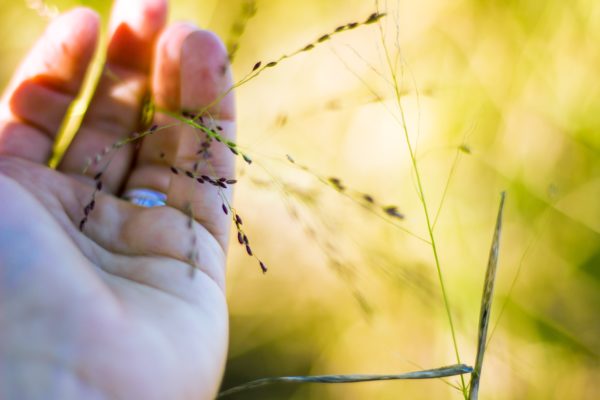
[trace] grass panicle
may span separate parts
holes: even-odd
[[[346,31],[352,30],[358,27],[375,23],[385,16],[385,13],[374,12],[367,19],[361,22],[352,22],[339,26],[330,32],[322,35],[315,40],[300,48],[288,54],[282,54],[279,58],[267,62],[257,61],[253,66],[249,74],[244,77],[229,90],[230,91],[254,79],[267,69],[272,68],[284,61],[304,52],[312,50],[317,46],[331,39],[333,36]]]

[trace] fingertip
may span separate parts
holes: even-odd
[[[41,38],[28,56],[18,74],[22,80],[38,76],[42,79],[55,82],[58,88],[73,95],[77,93],[90,61],[94,54],[98,40],[100,20],[98,14],[89,8],[77,7],[60,15],[52,21]]]
[[[222,77],[229,65],[228,55],[226,47],[218,35],[211,31],[198,29],[188,35],[185,40],[182,46],[182,57],[186,60],[192,60],[192,62],[198,64],[203,63],[202,68],[216,69],[209,72],[219,72],[218,75]]]
[[[77,21],[86,22],[81,27],[83,33],[87,31],[97,33],[99,28],[100,18],[97,12],[87,7],[78,6],[71,9],[60,15],[52,21],[52,25],[58,21],[63,22],[72,20]]]
[[[184,44],[184,46],[197,46],[205,51],[209,51],[215,55],[219,55],[227,58],[227,50],[225,45],[217,34],[209,30],[197,29],[196,31],[189,35]],[[226,60],[227,64],[229,62]]]
[[[89,58],[93,55],[99,34],[100,22],[99,15],[94,11],[88,8],[82,7],[77,7],[59,16],[53,20],[47,30],[46,35],[47,39],[60,42],[64,51],[70,51],[72,56]]]
[[[233,93],[226,93],[232,87],[232,80],[227,50],[220,38],[213,32],[205,30],[198,30],[191,33],[185,40],[182,47],[181,62],[181,81],[186,84],[182,86],[181,95],[181,102],[184,107],[194,109],[208,106],[217,119],[230,120],[234,119],[234,110]]]

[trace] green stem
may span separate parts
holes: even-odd
[[[393,81],[394,90],[397,104],[401,115],[402,126],[417,184],[418,193],[425,215],[429,238],[433,253],[439,282],[451,332],[452,340],[457,363],[461,362],[452,314],[441,268],[440,260],[429,213],[416,157],[410,139],[404,111],[401,102],[401,97],[400,88],[394,66],[391,60],[388,47],[385,42],[385,37],[380,23],[379,25],[382,45],[385,53],[386,59]],[[461,390],[465,399],[467,400],[468,395],[464,378],[461,375]]]

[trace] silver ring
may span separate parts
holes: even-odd
[[[144,207],[154,207],[165,206],[167,198],[166,194],[154,190],[143,188],[138,188],[134,189],[130,189],[123,195],[123,199],[127,200],[132,203],[139,206]]]

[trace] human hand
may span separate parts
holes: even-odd
[[[178,125],[144,138],[139,151],[127,146],[112,155],[110,166],[102,173],[103,191],[96,195],[95,207],[82,231],[78,230],[84,207],[91,200],[96,170],[81,173],[85,160],[137,129],[144,95],[150,90],[157,106],[173,111],[201,109],[210,105],[209,112],[230,140],[235,136],[233,95],[229,94],[213,104],[231,84],[226,51],[216,36],[187,24],[175,24],[163,31],[166,18],[166,0],[117,0],[112,13],[106,68],[79,132],[56,171],[45,167],[65,112],[79,90],[97,42],[98,18],[94,12],[80,7],[55,19],[19,68],[0,103],[0,399],[67,399],[71,398],[146,399],[214,398],[224,367],[228,337],[227,309],[224,291],[224,268],[230,221],[221,210],[221,195],[230,196],[229,189],[218,191],[210,185],[192,185],[187,177],[170,173],[170,164],[189,168],[197,151],[195,132],[186,125]],[[141,208],[118,198],[124,190],[145,187],[167,193],[167,207]],[[200,165],[200,173],[234,176],[233,154],[224,146],[212,148],[211,165]],[[190,276],[189,250],[198,251],[198,272]],[[174,121],[159,112],[153,121],[162,127]],[[186,209],[190,204],[195,220],[190,228]]]

